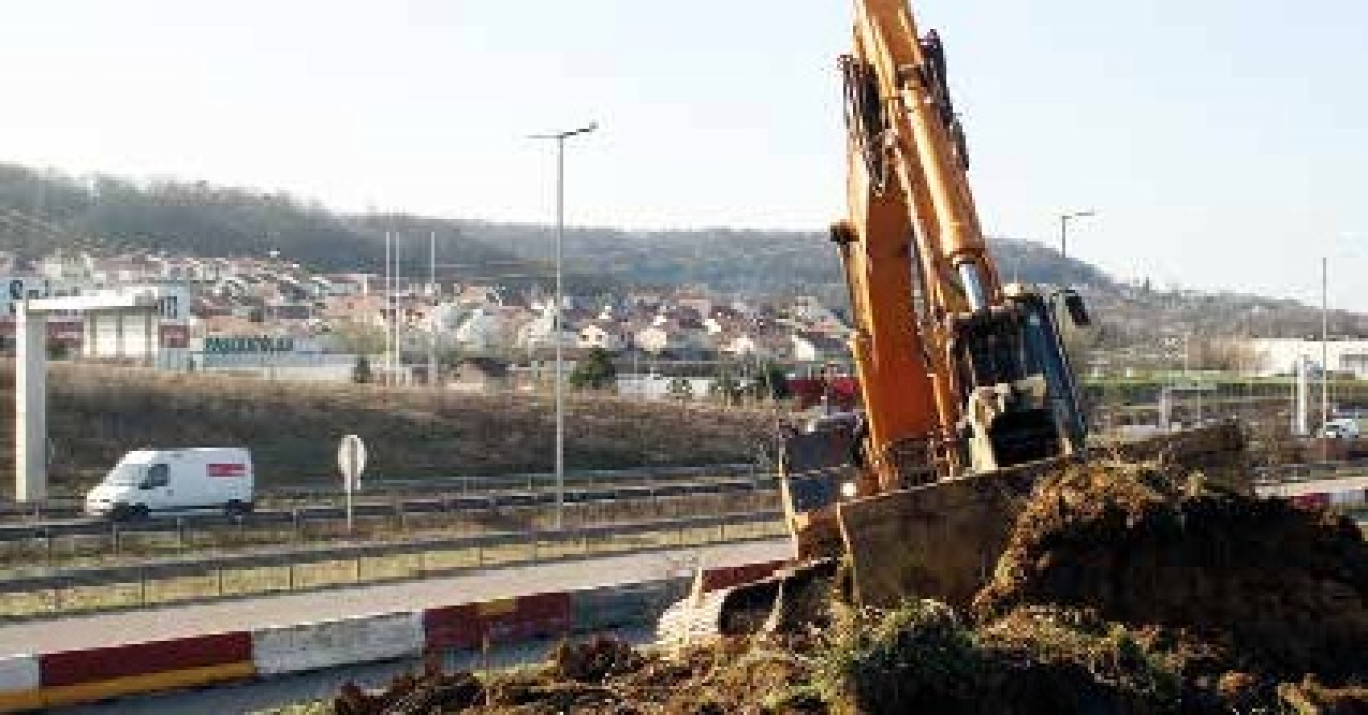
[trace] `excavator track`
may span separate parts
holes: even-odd
[[[705,593],[696,593],[670,606],[658,621],[657,640],[665,644],[684,644],[717,637],[749,635],[759,633],[796,633],[808,627],[821,625],[827,620],[840,565],[836,559],[823,559],[788,567],[766,578],[749,583]]]

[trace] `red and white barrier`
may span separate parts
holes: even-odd
[[[490,644],[509,644],[541,638],[553,638],[602,627],[604,619],[593,610],[624,610],[643,594],[659,592],[633,584],[584,591],[536,594],[509,599],[428,609],[418,612],[384,614],[228,633],[45,654],[0,657],[0,713],[27,711],[184,687],[191,687],[414,656],[451,649],[475,649]],[[784,564],[783,562],[706,569],[703,576],[707,589],[721,588],[765,577]]]
[[[704,592],[709,592],[759,580],[770,576],[788,563],[785,559],[769,562],[728,567],[720,567],[705,569],[702,575],[702,588]]]
[[[486,643],[509,643],[567,634],[571,629],[571,599],[569,593],[550,593],[488,602],[429,609],[424,612],[425,649],[430,652],[452,649],[469,649],[480,648]]]
[[[10,712],[25,709],[42,707],[40,695],[41,681],[41,669],[39,657],[31,655],[14,655],[0,658],[0,712]]]

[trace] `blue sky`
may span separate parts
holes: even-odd
[[[602,131],[575,144],[569,163],[569,218],[574,223],[635,227],[746,226],[821,230],[843,210],[843,140],[835,59],[848,45],[848,1],[710,0],[670,3],[617,0],[498,2],[494,0],[237,0],[231,3],[182,0],[46,0],[0,4],[0,82],[8,97],[0,117],[0,158],[72,171],[186,178],[287,190],[345,210],[392,209],[459,217],[536,221],[551,216],[550,153],[524,135],[599,121]],[[1368,214],[1360,197],[1366,162],[1368,4],[1285,0],[1093,1],[923,0],[916,8],[923,29],[938,28],[948,45],[951,78],[970,138],[974,181],[985,226],[994,234],[1055,241],[1059,211],[1087,207],[1100,213],[1071,231],[1071,252],[1126,278],[1319,300],[1319,256],[1332,256],[1332,305],[1368,311]]]

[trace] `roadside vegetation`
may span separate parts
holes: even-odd
[[[552,471],[555,429],[553,399],[539,394],[467,393],[416,388],[386,388],[369,384],[323,384],[282,382],[202,373],[172,374],[137,369],[53,364],[49,376],[49,430],[53,445],[53,493],[78,494],[130,449],[202,446],[243,446],[252,449],[260,486],[336,480],[335,454],[338,440],[347,433],[359,434],[371,448],[367,477],[374,480]],[[650,466],[689,466],[751,462],[768,443],[775,417],[772,411],[699,404],[648,402],[573,392],[567,398],[566,466],[568,470],[623,469]],[[0,361],[0,419],[13,420],[13,363]],[[0,429],[0,471],[13,469],[13,431]],[[4,483],[0,495],[11,493],[12,484]]]

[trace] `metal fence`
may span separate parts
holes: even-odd
[[[363,485],[363,494],[391,497],[442,494],[466,495],[510,491],[547,491],[556,489],[556,476],[552,473],[477,475],[404,479],[368,478]],[[699,467],[667,467],[624,470],[581,470],[565,473],[566,489],[584,489],[613,486],[648,486],[702,480],[752,478],[766,478],[771,476],[748,464],[727,464]],[[0,518],[14,520],[71,519],[83,515],[83,499],[55,497],[38,504],[0,504]],[[340,502],[344,494],[339,480],[327,483],[282,485],[258,488],[258,498],[263,503],[305,501]]]
[[[1356,476],[1368,473],[1368,459],[1345,461],[1273,466],[1255,469],[1255,483],[1259,485],[1270,485],[1331,479],[1342,476]]]
[[[493,565],[533,562],[775,537],[784,531],[778,510],[752,513],[646,521],[632,524],[598,525],[552,531],[529,531],[390,543],[274,550],[270,552],[207,558],[157,560],[129,566],[52,569],[46,573],[0,580],[0,618],[29,618],[65,612],[106,610],[180,601],[195,601],[450,575]]]

